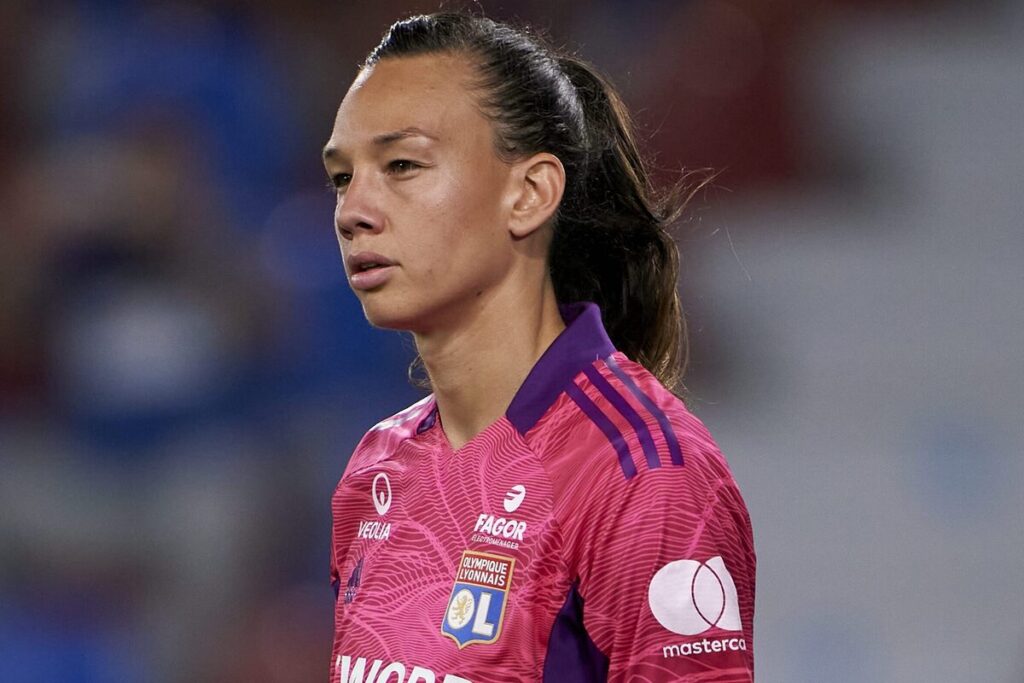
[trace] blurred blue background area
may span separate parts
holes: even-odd
[[[329,497],[363,431],[422,396],[405,378],[414,350],[407,336],[371,329],[344,280],[320,156],[335,110],[362,59],[394,18],[439,7],[436,2],[5,0],[0,10],[0,434],[0,682],[300,682],[327,677],[333,596],[328,580]],[[666,0],[480,2],[490,17],[530,21],[597,64],[620,86],[663,181],[684,167],[720,170],[715,186],[697,197],[677,231],[684,264],[680,285],[692,340],[691,401],[728,458],[750,507],[759,559],[755,634],[758,681],[1024,681],[1024,132],[1024,5],[1018,2]]]

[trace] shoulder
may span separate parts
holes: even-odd
[[[525,437],[553,477],[564,481],[582,478],[594,485],[599,480],[603,485],[630,486],[651,478],[646,473],[657,470],[663,474],[674,471],[689,479],[726,475],[728,468],[712,436],[701,420],[691,413],[682,400],[670,392],[643,366],[617,352],[586,367],[570,384],[548,412]]]
[[[416,437],[422,423],[433,415],[435,407],[434,398],[432,394],[377,423],[366,432],[356,447],[349,462],[348,470],[369,466],[384,458],[388,457],[401,442]]]
[[[750,520],[740,490],[725,459],[704,423],[646,369],[617,352],[581,373],[526,438],[544,466],[552,486],[555,516],[562,528],[568,546],[585,555],[590,544],[607,541],[611,536],[660,538],[666,533],[689,538],[706,536],[747,538],[750,534]]]

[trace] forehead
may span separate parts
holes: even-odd
[[[443,54],[384,59],[361,72],[345,96],[338,110],[329,146],[345,150],[353,147],[370,144],[374,137],[390,131],[417,128],[432,132],[441,142],[475,137],[471,133],[490,132],[490,124],[478,109],[476,95],[472,89],[473,69],[464,57]]]

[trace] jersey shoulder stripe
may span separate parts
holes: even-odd
[[[666,390],[649,371],[617,351],[584,367],[576,378],[566,386],[565,393],[568,400],[560,402],[554,412],[566,411],[575,412],[581,417],[574,419],[567,415],[550,415],[538,426],[542,431],[549,430],[555,432],[566,430],[571,433],[545,440],[593,453],[594,438],[605,440],[614,452],[624,478],[629,481],[643,468],[654,470],[665,466],[682,467],[685,461],[677,429],[689,427],[688,421],[679,418],[687,413],[680,399]],[[592,430],[589,436],[584,432]]]
[[[585,375],[614,409],[625,418],[636,434],[641,445],[648,467],[653,468],[661,467],[656,448],[647,425],[643,419],[619,391],[608,382],[594,364],[584,370]]]
[[[633,380],[620,366],[615,360],[613,356],[609,356],[604,361],[609,370],[621,381],[623,385],[644,407],[656,420],[667,445],[672,463],[681,467],[684,463],[682,452],[674,430],[665,412],[660,409],[649,395],[639,388]]]
[[[620,466],[626,479],[630,479],[638,473],[628,446],[621,432],[591,399],[584,392],[577,384],[573,383],[566,387],[566,393],[579,408],[600,430],[614,448],[617,454]]]

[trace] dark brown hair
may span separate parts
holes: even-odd
[[[656,193],[634,136],[630,115],[613,86],[590,63],[554,47],[534,31],[459,12],[443,12],[407,18],[394,23],[365,61],[363,69],[383,59],[434,53],[466,54],[477,70],[481,109],[494,125],[496,150],[500,157],[511,161],[543,150],[558,157],[566,170],[566,188],[556,216],[549,256],[549,268],[558,302],[593,301],[600,307],[605,327],[615,347],[650,370],[665,386],[679,393],[688,355],[685,322],[677,290],[679,254],[668,227],[677,219],[686,201],[711,179],[687,190],[685,174],[668,192]]]

